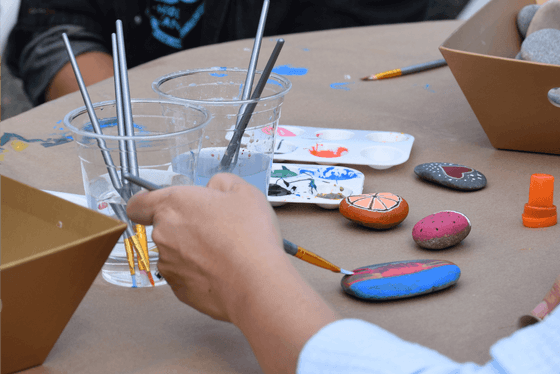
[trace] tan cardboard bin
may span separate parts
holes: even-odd
[[[534,0],[492,0],[459,28],[440,46],[440,50],[482,127],[494,148],[547,153],[560,154],[560,109],[549,102],[547,94],[550,89],[560,86],[560,66],[555,65],[516,60],[515,57],[520,50],[522,39],[517,28],[516,18],[519,11],[526,5],[535,4]]]
[[[126,227],[124,223],[7,178],[0,176],[1,206],[1,228],[0,296],[2,301],[1,320],[1,373],[6,374],[42,364],[96,277],[109,254]]]

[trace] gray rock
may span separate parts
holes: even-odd
[[[524,7],[518,12],[517,19],[517,26],[519,31],[524,39],[527,35],[527,31],[534,16],[537,11],[539,10],[540,6],[536,4],[531,4],[533,5],[528,5]]]
[[[521,46],[520,56],[522,60],[551,64],[560,65],[560,30],[552,29],[542,29],[531,34],[524,40]]]
[[[474,169],[462,165],[450,163],[438,162],[432,162],[419,165],[415,167],[414,172],[421,178],[428,181],[450,188],[463,191],[473,191],[481,189],[485,187],[487,183],[486,177],[481,173]]]
[[[540,30],[547,29],[555,29],[560,30],[560,1],[556,0],[550,0],[543,4],[537,11],[534,15],[528,27],[526,37]]]
[[[560,107],[560,88],[556,87],[558,88],[553,88],[549,90],[548,94],[548,98],[550,102],[554,105],[558,107]]]

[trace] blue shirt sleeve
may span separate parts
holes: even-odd
[[[345,319],[334,322],[326,326],[314,335],[306,344],[300,354],[297,370],[297,374],[339,374],[343,373],[362,374],[506,374],[560,374],[560,310],[556,310],[541,323],[527,327],[497,342],[491,349],[493,360],[482,366],[472,363],[458,363],[435,351],[414,343],[408,342],[373,324],[358,319]]]

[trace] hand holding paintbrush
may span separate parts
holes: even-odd
[[[284,239],[283,244],[284,251],[289,254],[301,259],[311,264],[339,273],[350,275],[355,274],[352,272],[341,268],[333,264],[321,257],[311,252]],[[158,190],[162,188],[162,187],[141,178],[133,176],[129,174],[123,174],[123,177],[133,183],[150,191]]]

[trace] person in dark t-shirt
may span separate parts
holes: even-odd
[[[123,22],[128,66],[129,68],[181,50],[215,43],[255,37],[263,0],[22,0],[17,22],[9,36],[6,53],[8,66],[14,75],[22,79],[25,91],[34,106],[78,90],[61,35],[66,32],[82,69],[86,86],[112,76],[111,33],[115,31],[115,22],[118,18]],[[265,36],[357,26],[424,21],[430,0],[271,0],[265,31]]]

